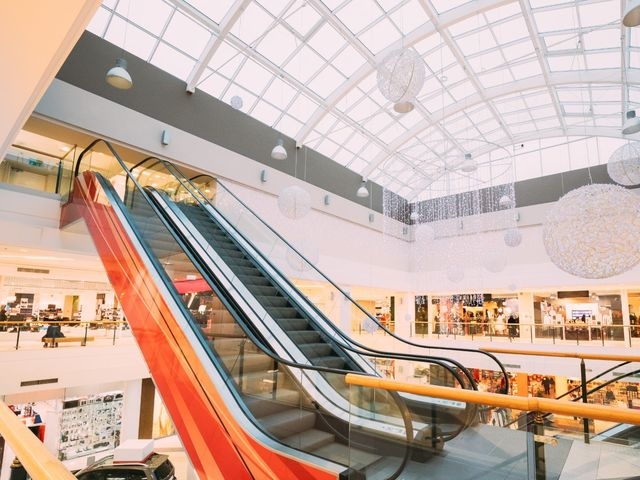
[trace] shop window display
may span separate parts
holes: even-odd
[[[577,296],[567,296],[556,298],[534,296],[534,308],[535,330],[537,338],[551,338],[555,340],[583,341],[600,340],[624,340],[625,335],[621,308],[620,295],[599,295],[595,301],[589,296],[587,291]]]
[[[119,444],[121,424],[123,397],[122,392],[110,392],[101,394],[65,399],[62,405],[62,411],[60,417],[60,442],[58,448],[58,455],[61,460],[67,460],[114,448]]]
[[[428,299],[427,295],[417,295],[415,298],[415,334],[420,335],[427,335],[429,332],[429,326],[428,321],[429,317],[428,304]]]
[[[455,295],[438,297],[432,299],[434,314],[433,320],[434,333],[439,335],[492,336],[504,336],[512,339],[519,336],[519,303],[517,298],[496,297],[486,294],[459,294]]]

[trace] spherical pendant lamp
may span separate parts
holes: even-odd
[[[597,279],[610,277],[624,272],[634,267],[640,260],[640,200],[634,193],[620,186],[607,184],[591,184],[571,191],[562,197],[549,212],[543,228],[543,239],[546,250],[552,262],[561,269],[578,277]]]
[[[281,192],[278,198],[278,206],[282,214],[288,218],[293,219],[298,219],[303,217],[308,214],[311,208],[311,198],[309,193],[301,187],[295,185],[284,188]]]
[[[421,57],[413,49],[399,49],[391,52],[386,56],[378,66],[377,73],[377,84],[383,96],[395,104],[395,110],[400,113],[404,113],[413,109],[413,102],[410,101],[416,97],[422,88],[425,78],[425,66]]]
[[[630,186],[640,184],[640,142],[633,142],[621,146],[613,152],[608,161],[607,166],[607,172],[612,180],[621,185]]]

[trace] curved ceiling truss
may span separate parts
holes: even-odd
[[[289,0],[274,2],[270,0],[144,0],[105,0],[88,29],[185,81],[188,92],[198,88],[228,103],[235,97],[235,107],[350,169],[408,199],[429,197],[434,182],[449,175],[469,176],[456,171],[455,164],[469,153],[482,165],[491,164],[523,142],[552,137],[622,137],[620,130],[626,112],[640,104],[640,34],[621,25],[620,16],[626,2],[618,0]],[[425,83],[413,102],[416,108],[407,114],[398,114],[376,86],[377,65],[390,53],[401,48],[413,49],[423,59],[426,69]]]

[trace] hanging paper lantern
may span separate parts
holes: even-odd
[[[295,185],[284,188],[281,192],[278,199],[278,206],[282,214],[288,218],[295,219],[301,218],[308,214],[311,208],[311,198],[309,193],[301,187]]]

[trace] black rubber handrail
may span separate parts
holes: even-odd
[[[191,186],[199,192],[200,196],[207,198],[193,183],[193,180],[206,177],[211,178],[239,203],[246,210],[289,248],[292,250],[322,277],[326,281],[366,316],[387,334],[404,343],[413,347],[450,351],[457,351],[485,355],[490,358],[496,363],[504,378],[504,389],[498,393],[508,393],[509,384],[508,375],[504,366],[495,355],[479,350],[460,347],[438,346],[419,344],[406,339],[397,335],[389,330],[367,311],[346,292],[336,284],[313,264],[306,259],[302,254],[267,223],[263,220],[241,200],[232,192],[223,185],[220,181],[208,174],[199,174],[187,180],[189,180]],[[174,166],[178,172],[178,168]],[[210,206],[215,209],[215,206]]]
[[[298,370],[310,370],[339,375],[344,375],[353,371],[313,365],[300,364],[281,357],[274,352],[248,329],[245,332],[250,340],[266,355],[276,362]],[[79,173],[81,161],[85,154],[93,148],[98,142],[104,142],[116,159],[125,173],[132,181],[143,197],[149,204],[159,218],[163,217],[142,187],[131,174],[122,160],[110,144],[102,139],[97,139],[86,148],[79,157],[75,173],[77,177]],[[399,475],[408,461],[411,449],[411,444],[413,440],[413,426],[408,409],[399,395],[391,395],[397,405],[403,419],[405,426],[407,445],[403,461],[398,471],[387,478],[391,480]],[[110,182],[98,173],[94,173],[101,184],[105,193],[110,194],[112,200],[120,201]],[[176,305],[187,318],[191,317],[183,303],[178,298],[174,298]],[[243,312],[236,304],[234,309],[229,305],[225,305],[233,316],[243,316]],[[144,245],[145,243],[135,227],[135,223],[129,218],[129,222],[136,237]],[[214,362],[218,368],[222,368],[211,351],[208,347],[210,354],[210,360]],[[157,264],[157,260],[152,254],[150,258],[159,272],[164,272]],[[126,217],[130,217],[125,207],[121,213]],[[174,290],[170,289],[172,296],[178,296]],[[206,343],[200,334],[198,336],[202,342]],[[230,300],[222,294],[221,299]]]

